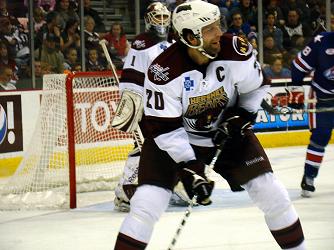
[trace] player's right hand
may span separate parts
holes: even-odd
[[[214,186],[214,182],[209,179],[205,176],[204,169],[205,171],[205,165],[197,160],[192,160],[188,162],[179,164],[181,168],[179,174],[181,181],[182,182],[186,192],[191,200],[196,195],[196,200],[198,204],[203,205],[210,205],[212,202],[210,198]]]

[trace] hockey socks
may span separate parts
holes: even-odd
[[[297,221],[291,225],[287,227],[277,230],[271,230],[271,232],[276,241],[282,249],[305,249],[304,237],[301,225],[299,219],[297,219]]]
[[[124,234],[120,233],[119,233],[117,238],[114,250],[142,250],[146,248],[147,245],[148,244],[134,239]]]

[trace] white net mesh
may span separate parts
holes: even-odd
[[[66,93],[65,83],[67,75],[46,75],[43,80],[43,91],[38,121],[29,147],[23,159],[14,175],[4,186],[0,193],[0,209],[50,208],[55,207],[69,207],[69,168]],[[82,73],[72,79],[73,88],[75,151],[76,180],[77,192],[83,192],[101,190],[111,190],[117,184],[117,180],[120,176],[128,153],[133,147],[133,140],[131,135],[115,130],[110,126],[115,107],[119,100],[119,93],[113,77],[109,75],[104,75],[97,73]]]

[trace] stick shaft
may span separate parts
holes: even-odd
[[[108,62],[111,67],[112,73],[114,74],[115,78],[116,81],[119,86],[119,79],[114,65],[111,59],[110,55],[106,46],[106,42],[105,40],[101,40],[99,43],[101,46],[103,50],[105,56]]]
[[[173,250],[176,244],[181,232],[185,225],[192,211],[193,206],[196,201],[196,196],[194,196],[190,202],[184,214],[180,224],[176,231],[172,240],[167,250]],[[213,158],[210,163],[209,166],[210,169],[214,169],[213,168],[218,158],[222,151],[222,148],[225,143],[226,139],[217,150],[214,157]]]

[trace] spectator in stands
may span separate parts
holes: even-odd
[[[29,67],[26,71],[24,76],[18,80],[16,85],[17,87],[17,89],[33,89],[34,85],[33,87],[32,76],[31,77],[32,72],[31,67]],[[43,72],[42,67],[42,62],[38,60],[37,59],[34,63],[35,69],[35,88],[38,89],[42,89],[43,87],[43,75],[46,73],[50,73],[50,71],[46,72]]]
[[[285,19],[282,11],[278,3],[280,1],[276,0],[266,0],[263,2],[264,12],[264,16],[268,16],[269,12],[270,13],[274,14],[275,20],[275,24],[273,25],[277,25],[281,26],[285,24]]]
[[[33,12],[34,18],[34,29],[36,34],[41,28],[45,23],[46,25],[45,17],[45,13],[41,7],[35,7]]]
[[[54,73],[63,73],[64,67],[63,62],[64,64],[64,57],[62,53],[56,48],[56,44],[58,39],[55,34],[51,33],[50,32],[47,36],[42,49],[40,58],[41,62],[44,62],[51,66],[51,72]],[[38,53],[38,52],[39,51],[35,52]]]
[[[49,12],[54,10],[56,4],[56,0],[37,0],[37,4],[36,5],[37,7],[41,7],[44,11],[48,13]],[[36,0],[35,1],[36,3]]]
[[[63,45],[62,50],[64,52],[69,48],[75,48],[78,50],[80,50],[80,35],[78,29],[79,23],[78,21],[74,19],[70,19],[66,24],[65,30],[62,32],[61,36],[63,41]]]
[[[0,17],[0,40],[4,41],[7,47],[8,52],[8,56],[13,59],[14,59],[20,71],[27,67],[30,54],[28,34],[26,33],[17,26],[11,24],[8,17]]]
[[[9,13],[17,18],[19,18],[26,17],[28,12],[28,8],[27,8],[22,0],[7,0],[7,6]],[[2,1],[6,1],[4,0],[0,0],[0,2]]]
[[[331,17],[331,21],[330,28],[331,26],[331,31],[334,31],[334,14],[332,14]]]
[[[233,13],[236,11],[240,13],[242,15],[244,23],[248,23],[253,31],[256,31],[257,23],[257,13],[256,9],[251,1],[252,0],[240,0],[239,3],[240,4],[236,7],[232,8],[231,13]]]
[[[72,47],[70,47],[65,51],[65,55],[64,68],[65,70],[76,71],[75,68],[79,63],[78,58],[78,53],[76,49]]]
[[[60,18],[60,26],[61,30],[64,30],[67,22],[71,19],[73,19],[79,21],[79,17],[77,13],[72,9],[74,8],[70,8],[70,1],[68,0],[57,0],[56,4],[55,9],[59,14]]]
[[[95,24],[95,23],[94,19],[90,16],[85,16],[84,20],[85,30],[85,47],[87,50],[95,48],[95,49],[100,47],[99,43],[100,39],[100,37],[98,33],[94,32]]]
[[[13,13],[9,11],[7,7],[7,1],[5,0],[0,0],[0,17],[7,17],[11,24],[16,26],[20,26],[20,22],[18,21],[17,17],[16,17],[12,14]]]
[[[187,0],[175,0],[171,2],[168,4],[168,8],[172,13],[176,7],[181,4],[185,2]]]
[[[9,16],[9,14],[7,8],[7,4],[6,0],[0,0],[0,16]]]
[[[268,12],[266,16],[266,25],[264,29],[263,30],[263,37],[270,35],[274,38],[276,46],[281,50],[283,50],[283,33],[281,29],[280,28],[276,26],[276,17],[274,12]]]
[[[284,54],[283,57],[283,67],[287,68],[287,69],[291,70],[291,64],[293,60],[294,60],[297,55],[299,51],[298,49],[291,49],[289,52]]]
[[[97,11],[91,7],[91,0],[84,0],[84,16],[90,16],[94,19],[95,23],[95,27],[94,31],[98,33],[103,33],[106,31],[105,26],[103,22],[103,21],[99,15],[98,11]]]
[[[15,85],[12,84],[11,81],[13,73],[11,68],[7,66],[3,66],[5,67],[0,67],[0,91],[5,90],[14,90],[16,89]]]
[[[264,44],[263,48],[264,58],[264,63],[265,63],[269,64],[272,57],[273,58],[278,58],[282,59],[284,51],[279,49],[276,45],[273,36],[269,34],[265,37],[264,38]]]
[[[17,73],[18,69],[15,60],[14,60],[8,56],[8,51],[7,46],[4,42],[0,41],[0,67],[9,67],[11,68],[13,73],[11,82],[14,84],[18,79]]]
[[[227,29],[226,33],[228,33],[239,36],[245,38],[249,41],[256,39],[256,34],[253,30],[252,32],[250,25],[248,23],[244,23],[243,20],[242,14],[238,11],[236,11],[231,14],[232,23],[231,26]]]
[[[125,35],[123,27],[120,23],[116,22],[111,25],[110,32],[104,37],[108,42],[108,46],[111,53],[114,57],[118,57],[122,59],[125,58],[130,48],[130,44]]]
[[[280,3],[280,7],[283,13],[284,17],[287,22],[288,18],[290,9],[291,10],[298,10],[300,14],[301,12],[302,14],[300,20],[300,21],[305,22],[309,21],[310,15],[310,11],[307,5],[305,0],[281,0]]]
[[[286,50],[289,50],[298,46],[303,46],[308,40],[311,36],[312,35],[312,31],[309,26],[310,25],[304,25],[304,24],[300,22],[300,15],[298,10],[296,9],[292,9],[288,11],[288,18],[286,24],[284,25],[282,30],[283,34],[283,45]]]
[[[35,40],[35,49],[40,51],[41,53],[43,42],[49,34],[51,34],[55,35],[56,46],[59,48],[63,47],[63,40],[61,36],[60,21],[60,17],[58,13],[54,11],[50,12],[46,15],[46,24],[44,24],[36,35]],[[38,58],[40,58],[40,55],[38,55]]]
[[[281,58],[272,58],[269,66],[265,66],[263,70],[265,75],[270,79],[285,78],[290,78],[291,76],[291,71],[288,69],[283,67],[283,63]]]
[[[106,69],[104,64],[100,62],[99,54],[96,48],[92,48],[88,50],[88,59],[86,65],[86,70],[89,71],[102,71]]]
[[[37,60],[34,62],[35,70],[35,76],[36,86],[34,86],[38,89],[42,89],[43,87],[43,74],[44,74],[42,70],[42,62]]]

